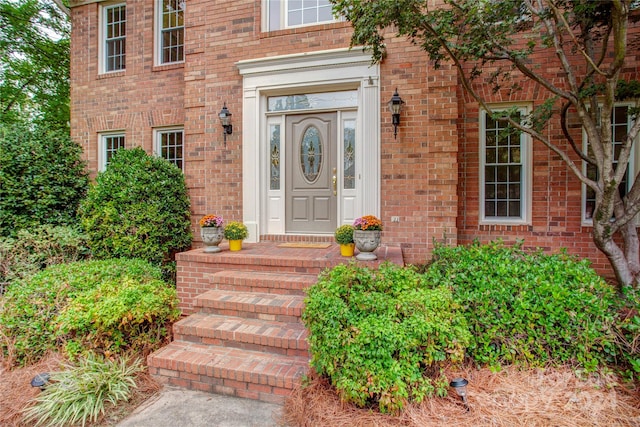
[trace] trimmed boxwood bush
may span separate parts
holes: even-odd
[[[154,264],[170,269],[175,253],[188,249],[192,240],[190,225],[190,203],[183,173],[173,164],[163,159],[148,155],[140,148],[118,150],[111,160],[106,170],[97,176],[95,184],[91,186],[80,210],[82,224],[89,238],[90,247],[95,257],[100,259],[125,257],[145,259]]]
[[[564,253],[547,255],[540,252],[527,253],[518,246],[508,247],[500,242],[494,242],[486,245],[474,244],[468,246],[448,247],[440,246],[435,248],[432,263],[425,274],[428,282],[450,288],[457,302],[462,306],[473,336],[467,353],[478,363],[498,366],[502,364],[521,364],[532,366],[572,364],[590,371],[614,361],[617,352],[613,327],[616,313],[616,295],[614,289],[595,273],[587,260],[579,260]]]
[[[137,332],[156,331],[159,335],[157,339],[163,339],[165,322],[175,318],[177,301],[174,288],[160,281],[161,271],[144,260],[114,260],[86,261],[52,266],[32,276],[27,280],[16,281],[8,290],[0,307],[0,347],[7,358],[15,363],[24,364],[35,362],[49,350],[64,348],[67,342],[88,343],[80,333],[91,337],[91,348],[97,348],[103,344],[102,351],[112,351],[136,346],[138,338],[135,334],[127,333],[137,328]],[[124,335],[128,342],[109,343],[105,336],[117,337],[120,341]],[[69,354],[80,352],[80,345],[66,347]],[[79,306],[86,312],[74,319],[72,315]],[[104,300],[110,304],[106,307],[97,290],[105,290]],[[145,328],[138,325],[141,319],[146,319]],[[113,289],[119,285],[123,288],[122,293]],[[122,316],[118,325],[114,316]],[[149,291],[153,296],[141,295]],[[149,303],[149,299],[156,300],[154,304]],[[136,298],[143,299],[138,305]]]
[[[322,274],[317,283],[309,289],[302,318],[310,332],[308,340],[312,357],[311,364],[317,372],[328,377],[344,401],[352,402],[360,406],[376,406],[383,412],[393,412],[400,409],[409,401],[419,402],[426,396],[446,394],[448,383],[441,370],[445,364],[462,360],[469,338],[466,323],[449,290],[443,286],[429,289],[422,276],[412,269],[386,264],[375,270],[351,264],[338,266]]]

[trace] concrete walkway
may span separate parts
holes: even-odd
[[[280,405],[251,400],[165,386],[162,391],[139,407],[128,417],[116,426],[121,427],[279,427],[283,426],[280,418],[282,409]]]

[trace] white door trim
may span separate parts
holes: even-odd
[[[316,90],[327,91],[350,89],[359,89],[357,128],[358,140],[366,143],[366,149],[362,150],[361,168],[357,178],[358,200],[357,215],[372,214],[379,216],[380,201],[380,108],[379,65],[371,65],[371,56],[358,48],[332,50],[247,60],[236,63],[243,80],[242,158],[243,166],[243,220],[250,230],[249,241],[256,242],[267,228],[265,182],[268,176],[268,154],[266,100],[267,95],[290,93],[302,93]]]

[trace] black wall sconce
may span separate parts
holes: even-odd
[[[396,89],[391,99],[388,103],[389,108],[392,114],[392,123],[394,127],[394,139],[396,139],[397,133],[397,129],[400,123],[400,114],[402,107],[405,103],[399,95],[396,87]]]
[[[219,114],[220,121],[223,127],[224,145],[226,148],[226,136],[232,134],[233,128],[231,124],[231,118],[232,114],[231,114],[226,106],[226,102],[225,102],[222,109]]]

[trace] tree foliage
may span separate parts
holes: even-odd
[[[607,256],[621,285],[638,285],[640,274],[640,245],[634,219],[640,211],[640,180],[636,178],[628,192],[620,191],[632,155],[632,148],[640,127],[640,119],[634,122],[615,156],[611,124],[611,112],[615,102],[624,98],[636,101],[631,114],[637,113],[640,89],[629,74],[624,74],[630,51],[629,29],[633,19],[638,17],[638,0],[443,0],[439,2],[419,0],[332,0],[335,14],[343,15],[353,26],[352,46],[363,45],[370,48],[375,61],[384,61],[386,36],[390,30],[421,47],[437,67],[445,61],[454,65],[465,90],[496,119],[507,121],[515,128],[527,133],[553,151],[581,181],[595,193],[595,210],[593,216],[593,236],[596,246]],[[485,89],[490,84],[494,94],[499,92],[514,99],[524,82],[534,84],[547,100],[539,105],[523,120],[515,120],[508,112],[501,114],[492,110]],[[588,147],[574,140],[568,125],[572,120],[582,126],[589,142]],[[564,138],[552,139],[548,126],[553,116],[562,123]],[[587,174],[583,161],[597,169],[595,174]],[[544,71],[549,67],[559,70],[551,77]],[[540,63],[540,58],[545,58],[544,67]],[[614,240],[615,235],[621,235],[622,239]]]
[[[69,115],[69,74],[70,24],[65,7],[61,3],[44,0],[0,0],[0,121],[7,123],[18,121],[46,121],[52,126],[68,129]]]
[[[0,127],[0,236],[15,236],[20,229],[43,225],[68,225],[76,222],[76,211],[86,192],[88,181],[84,163],[81,159],[81,147],[70,139],[68,132],[58,129],[50,129],[44,126],[29,126],[21,124],[16,124],[7,128]]]

